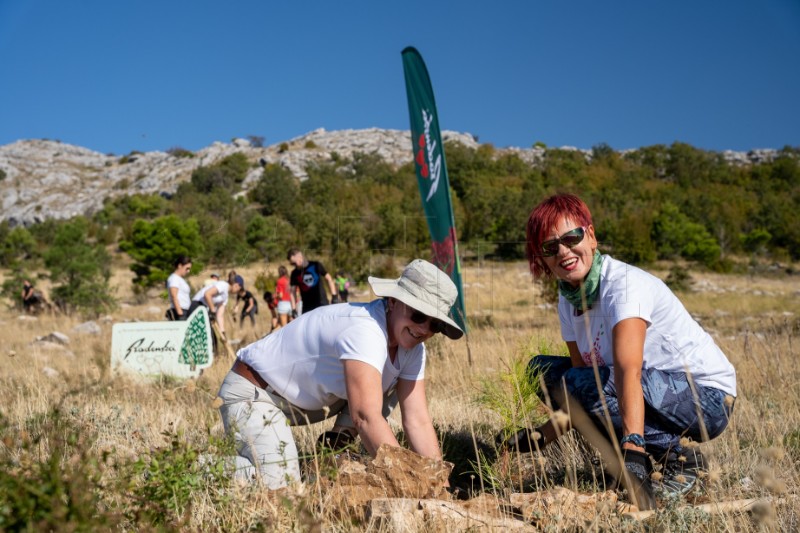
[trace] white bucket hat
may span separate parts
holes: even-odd
[[[400,278],[396,279],[388,279],[369,277],[368,281],[374,293],[381,297],[392,297],[402,302],[412,308],[428,316],[442,321],[445,325],[443,333],[451,339],[458,339],[463,335],[463,331],[449,316],[449,312],[458,295],[457,288],[447,274],[442,271],[430,262],[420,259],[414,259],[404,270]]]

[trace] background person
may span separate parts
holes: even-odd
[[[308,261],[300,250],[292,247],[287,254],[288,261],[295,267],[290,276],[290,284],[296,300],[298,290],[302,300],[302,313],[306,313],[321,306],[329,304],[325,286],[322,282],[324,278],[333,298],[338,295],[332,278],[320,261]]]
[[[698,448],[680,445],[682,436],[699,441],[716,438],[728,424],[736,394],[736,376],[734,368],[713,340],[690,315],[679,300],[662,281],[640,269],[600,253],[590,212],[585,203],[576,196],[563,194],[550,197],[533,209],[527,224],[527,256],[533,277],[549,276],[557,279],[560,293],[558,309],[562,335],[571,357],[537,356],[530,361],[532,375],[540,375],[551,394],[563,386],[601,429],[608,414],[624,455],[625,467],[639,479],[644,490],[650,494],[651,455],[664,467],[662,479],[655,483],[655,490],[673,494],[684,494],[692,488],[706,464]],[[555,429],[549,421],[533,435],[525,429],[513,437],[510,443],[523,449],[547,444],[558,438]],[[596,362],[607,409],[605,414],[593,368]]]
[[[276,283],[275,298],[277,303],[278,327],[284,326],[290,322],[294,310],[296,315],[296,305],[291,290],[288,272],[285,266],[282,265],[278,267],[278,273],[279,277]]]
[[[334,280],[338,293],[338,302],[348,302],[349,292],[349,288],[351,283],[349,277],[342,271],[338,271]]]
[[[225,337],[224,311],[231,291],[237,293],[244,282],[241,276],[235,276],[231,278],[230,283],[220,280],[218,280],[209,285],[205,286],[194,295],[193,301],[198,303],[207,307],[209,315],[209,320],[218,324],[220,334]]]
[[[23,280],[23,288],[21,294],[23,304],[23,308],[26,313],[34,314],[39,311],[39,307],[42,303],[42,297],[34,288],[29,280]]]
[[[237,302],[233,309],[234,318],[241,303],[242,307],[240,318],[240,324],[243,328],[245,318],[250,317],[251,327],[255,329],[256,323],[255,316],[258,312],[258,305],[256,299],[251,292],[245,289],[243,280],[240,275],[241,284],[237,293]]]
[[[271,291],[265,291],[263,295],[264,301],[266,302],[271,314],[271,332],[280,327],[279,322],[277,308],[279,303]]]
[[[374,457],[380,444],[399,445],[386,419],[394,406],[399,404],[405,436],[412,450],[427,457],[441,458],[439,443],[428,411],[424,378],[426,353],[424,343],[439,331],[455,340],[464,334],[448,314],[457,296],[457,289],[448,276],[429,262],[417,259],[411,262],[397,280],[368,278],[374,293],[382,298],[366,303],[352,303],[324,307],[302,315],[284,327],[239,351],[236,361],[217,394],[223,401],[220,412],[226,433],[234,437],[237,449],[237,477],[257,477],[272,490],[300,480],[297,448],[289,426],[318,422],[330,416],[337,416],[333,431],[324,433],[321,439],[337,447],[350,441],[358,434],[367,451]]]
[[[190,287],[185,278],[190,272],[192,267],[192,260],[187,256],[183,255],[177,257],[173,264],[174,266],[174,271],[168,278],[166,282],[170,304],[170,308],[167,312],[166,317],[170,320],[186,320],[193,309],[192,306],[191,291]]]

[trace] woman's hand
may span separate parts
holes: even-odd
[[[612,333],[615,384],[617,391],[622,419],[623,436],[633,433],[644,435],[644,417],[645,413],[643,392],[641,382],[641,378],[643,363],[643,353],[647,324],[642,318],[630,318],[621,321],[614,326]],[[625,443],[623,447],[644,452],[644,449],[631,443]]]

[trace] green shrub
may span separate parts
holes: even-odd
[[[317,147],[316,143],[312,140],[309,140],[305,142],[304,147],[307,149],[313,149],[317,148]]]
[[[251,146],[258,148],[262,148],[264,145],[265,138],[262,136],[253,135],[249,135],[245,138],[247,138],[251,144]]]
[[[200,492],[208,491],[215,501],[225,501],[224,490],[229,486],[231,477],[223,457],[233,452],[229,442],[209,436],[208,441],[198,445],[189,442],[185,435],[177,431],[167,431],[162,433],[169,441],[168,446],[152,450],[150,454],[140,458],[130,465],[130,491],[142,514],[155,524],[177,524],[188,519],[187,513]]]
[[[178,146],[169,148],[166,152],[174,157],[181,158],[194,158],[195,154],[190,151]]]
[[[667,258],[678,256],[697,261],[710,266],[720,257],[721,251],[720,246],[716,241],[702,225],[694,222],[686,215],[680,211],[678,207],[671,203],[666,203],[656,217],[653,223],[653,236],[658,245],[659,254]]]
[[[19,226],[11,228],[6,220],[0,223],[0,266],[7,268],[11,268],[23,261],[34,257],[37,253],[37,244],[35,239],[25,227]]]
[[[191,176],[191,182],[197,192],[206,194],[211,192],[215,189],[221,189],[229,192],[234,191],[237,186],[243,182],[249,168],[247,157],[241,153],[236,153],[224,158],[216,164],[206,167],[201,167],[194,170]]]
[[[287,142],[282,142],[279,146],[278,151],[279,153],[283,153],[289,150],[289,146]]]
[[[134,223],[129,238],[120,242],[120,248],[133,258],[135,262],[130,269],[136,273],[134,284],[140,288],[150,287],[165,281],[173,270],[173,264],[176,257],[186,255],[193,259],[193,270],[198,271],[202,269],[202,265],[197,258],[204,249],[197,222],[194,218],[183,220],[174,215],[157,218],[152,222],[140,219]]]
[[[110,530],[119,526],[124,519],[116,509],[104,501],[103,495],[108,488],[103,481],[103,469],[110,465],[110,455],[105,452],[97,455],[90,452],[97,436],[95,430],[91,427],[76,424],[53,408],[48,414],[35,416],[22,428],[12,427],[4,417],[0,414],[0,438],[4,444],[0,448],[0,531],[89,531]]]
[[[50,269],[50,277],[55,285],[51,292],[52,300],[65,311],[75,310],[95,316],[115,307],[116,303],[112,295],[108,282],[110,275],[110,257],[103,246],[89,242],[88,235],[88,221],[81,216],[73,220],[62,224],[58,227],[53,244],[44,254],[45,266]]]
[[[251,200],[261,205],[261,211],[264,216],[277,215],[290,222],[296,221],[298,213],[298,202],[300,187],[298,181],[289,170],[277,164],[268,164],[264,169],[261,177],[250,193]]]
[[[689,272],[686,268],[680,265],[674,265],[670,268],[668,276],[665,281],[666,285],[672,290],[678,292],[688,292],[692,290],[693,281]]]
[[[128,155],[123,156],[118,160],[119,164],[125,164],[130,163],[136,161],[138,155],[142,155],[142,152],[134,150],[135,151],[131,151]]]

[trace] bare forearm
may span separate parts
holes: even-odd
[[[388,423],[379,412],[377,415],[353,416],[354,423],[365,448],[374,458],[380,445],[385,443],[391,446],[400,446]]]
[[[173,304],[173,306],[176,311],[180,311],[181,309],[178,296],[178,290],[174,288],[170,288],[170,294]],[[183,313],[179,313],[179,315],[181,314]]]
[[[442,457],[437,435],[431,421],[427,423],[412,424],[410,423],[404,423],[404,431],[409,441],[410,447],[414,452],[429,458],[438,459]]]
[[[623,433],[625,435],[632,433],[640,434],[644,434],[644,401],[643,392],[641,384],[641,370],[632,369],[627,371],[619,369],[615,369],[615,381],[618,394]]]

